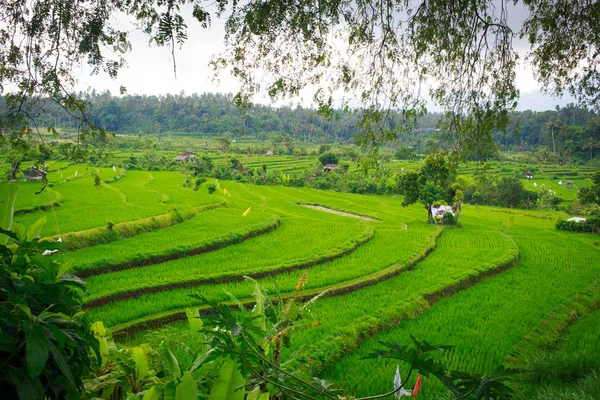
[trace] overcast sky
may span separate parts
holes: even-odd
[[[171,50],[167,47],[148,46],[148,36],[139,31],[132,31],[129,36],[133,49],[126,57],[128,66],[120,71],[117,80],[112,80],[106,74],[90,75],[88,66],[82,66],[78,74],[79,84],[77,89],[83,90],[94,89],[98,91],[108,90],[114,95],[118,95],[120,86],[126,86],[128,94],[155,95],[184,92],[188,94],[209,92],[234,93],[240,88],[236,79],[224,71],[216,81],[209,65],[210,58],[224,50],[223,37],[223,22],[215,18],[210,28],[206,30],[193,21],[188,22],[188,39],[181,49],[177,48],[175,54],[177,69],[177,78],[174,74]],[[522,65],[517,69],[516,85],[522,93],[518,108],[522,110],[528,109],[539,111],[554,109],[556,105],[564,106],[575,101],[568,96],[558,99],[542,94],[530,68],[526,65]],[[286,101],[286,104],[299,104],[310,107],[311,94],[307,93],[302,97]],[[520,25],[523,19],[523,10],[517,9],[511,11],[511,24]],[[515,48],[523,52],[526,50],[526,42],[522,41],[515,44]],[[266,98],[254,98],[256,102],[267,103]],[[124,19],[120,24],[130,26]],[[429,108],[435,111],[435,106]]]

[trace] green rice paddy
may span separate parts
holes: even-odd
[[[295,365],[304,371],[334,382],[349,394],[359,396],[391,390],[396,364],[388,362],[360,360],[383,340],[408,344],[410,335],[435,343],[455,346],[442,358],[451,368],[488,373],[507,362],[523,339],[551,313],[600,276],[600,249],[597,236],[556,231],[554,224],[560,213],[464,206],[460,227],[444,227],[427,224],[425,210],[419,205],[402,208],[400,196],[359,195],[300,188],[266,186],[209,180],[219,188],[209,195],[205,183],[196,191],[184,186],[185,179],[178,171],[126,171],[55,162],[48,166],[50,185],[39,195],[40,183],[21,183],[16,220],[26,225],[46,216],[43,237],[106,229],[121,223],[135,224],[149,218],[148,228],[104,242],[90,234],[86,247],[56,256],[74,260],[74,273],[84,274],[89,294],[85,300],[88,313],[115,331],[136,332],[128,340],[145,341],[145,327],[153,326],[148,338],[165,335],[175,338],[188,327],[176,323],[168,327],[155,326],[177,318],[186,307],[202,305],[189,294],[200,293],[209,298],[226,301],[231,294],[248,301],[254,288],[242,278],[252,274],[273,294],[275,286],[283,296],[293,292],[300,277],[307,273],[306,294],[330,293],[311,307],[315,325],[292,332],[290,348],[282,351],[285,358],[297,351]],[[588,170],[564,171],[557,168],[539,172],[534,181],[524,179],[527,189],[535,182],[557,192],[565,200],[574,200],[577,188],[587,185]],[[598,351],[599,313],[595,312],[569,326],[560,344],[561,351]],[[315,166],[312,157],[240,157],[247,168],[263,168],[291,173]],[[439,383],[425,379],[422,398],[432,398],[445,392]],[[187,215],[170,224],[151,224],[153,217]],[[419,162],[395,162],[393,168],[409,170],[417,167]],[[93,173],[103,180],[101,187],[95,187]],[[327,210],[311,209],[302,205],[320,205]],[[461,173],[472,173],[472,167],[463,165]],[[563,187],[567,179],[573,182],[571,190]],[[499,174],[511,174],[494,165]],[[339,210],[352,216],[338,215]]]

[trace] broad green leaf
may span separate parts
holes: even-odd
[[[248,393],[246,397],[246,400],[269,400],[269,393],[261,393],[260,389],[261,388],[257,386],[257,387]]]
[[[72,266],[74,262],[74,259],[71,259],[64,261],[57,272],[57,274],[56,278],[58,279],[62,277],[64,273],[66,273]]]
[[[17,223],[14,223],[11,230],[15,233],[19,241],[25,241],[26,239],[26,235],[27,231],[26,227],[21,224]]]
[[[38,378],[27,375],[23,369],[18,369],[10,368],[7,372],[8,379],[16,390],[20,400],[35,400],[44,398],[44,390],[43,386]]]
[[[197,385],[191,373],[186,371],[182,378],[182,382],[177,385],[176,391],[175,400],[196,400],[198,397],[198,390]]]
[[[164,392],[164,400],[175,400],[176,396],[176,386],[175,382],[169,382],[169,383],[165,385]]]
[[[14,211],[14,206],[18,190],[18,186],[14,184],[3,182],[5,183],[0,183],[0,227],[5,230],[11,230]],[[0,234],[0,245],[6,245],[8,241],[8,237],[4,234]]]
[[[220,372],[220,377],[214,385],[210,394],[209,400],[244,400],[244,391],[242,386],[245,384],[245,380],[242,376],[234,362],[230,360],[226,360],[223,365]]]
[[[38,377],[42,372],[47,362],[50,349],[50,340],[43,327],[39,325],[35,325],[30,322],[26,322],[23,326],[26,342],[26,363],[29,374],[33,377]]]
[[[197,308],[193,309],[186,309],[186,314],[191,333],[194,341],[196,345],[206,342],[206,334],[199,332],[203,326],[201,319],[199,317],[199,312]],[[200,351],[205,354],[209,349],[209,346],[206,344],[202,345]]]
[[[143,380],[147,376],[148,372],[148,361],[145,350],[140,346],[134,346],[130,350],[131,357],[135,364],[135,377],[137,381]]]
[[[167,374],[173,378],[180,378],[181,374],[179,363],[177,359],[173,353],[166,346],[163,341],[161,348],[162,347],[164,359],[164,365],[166,369]]]
[[[27,231],[27,233],[26,237],[27,241],[33,241],[40,233],[47,220],[46,216],[42,218],[38,219],[35,223],[31,225]]]
[[[54,345],[50,344],[50,351],[54,360],[54,361],[59,368],[63,374],[71,384],[75,384],[71,368],[64,356]]]
[[[254,298],[255,304],[251,314],[255,317],[254,323],[261,331],[266,332],[266,319],[264,311],[265,294],[260,284],[256,281],[248,277],[245,277],[246,280],[251,280],[254,284],[254,290],[252,294]]]
[[[91,329],[94,335],[99,342],[99,346],[100,354],[102,358],[102,366],[106,365],[107,360],[109,353],[109,349],[108,342],[106,336],[106,330],[102,321],[98,321],[91,324]]]
[[[157,390],[155,386],[154,386],[148,390],[144,395],[142,399],[143,400],[160,400],[160,392]]]

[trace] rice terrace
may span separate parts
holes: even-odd
[[[0,3],[0,400],[600,400],[600,0],[404,0],[400,1],[162,0],[7,0]]]
[[[240,301],[251,308],[257,300],[257,287],[276,300],[297,297],[298,302],[320,295],[310,306],[310,318],[288,331],[280,355],[305,376],[318,376],[357,396],[388,392],[397,362],[362,359],[384,342],[411,343],[411,337],[454,347],[437,358],[453,370],[475,371],[491,376],[499,367],[532,368],[540,376],[536,382],[528,373],[513,381],[520,392],[531,395],[538,385],[561,387],[560,380],[545,381],[543,368],[562,368],[561,361],[552,358],[564,350],[581,356],[579,368],[596,368],[599,355],[598,324],[600,248],[598,235],[556,229],[557,220],[563,218],[563,212],[515,209],[463,204],[458,226],[428,222],[422,205],[403,206],[401,195],[344,193],[336,191],[205,178],[198,187],[179,171],[145,171],[48,161],[47,186],[34,182],[19,182],[14,221],[28,227],[43,219],[40,235],[55,242],[59,237],[67,250],[49,257],[70,264],[74,274],[85,281],[88,293],[83,299],[83,307],[91,321],[100,321],[116,341],[133,347],[145,343],[156,349],[169,343],[183,363],[201,346],[193,337],[187,315],[206,312],[212,303]],[[589,169],[551,169],[533,182],[552,185],[570,194],[548,174],[562,174],[581,185],[591,185]],[[432,399],[448,390],[431,376],[423,379],[420,396]],[[423,161],[406,161],[402,170],[417,170]],[[470,175],[469,165],[458,168],[463,177]],[[516,165],[504,162],[506,172],[509,176]],[[414,386],[414,374],[407,386]]]

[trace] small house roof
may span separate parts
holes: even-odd
[[[568,219],[567,220],[567,221],[576,222],[584,222],[588,219],[581,217],[573,217]]]
[[[31,166],[23,171],[25,174],[25,172],[29,173],[34,172],[45,174],[47,174],[47,172],[35,166]]]
[[[337,164],[325,164],[323,168],[326,169],[333,169],[338,168],[339,165]]]
[[[191,158],[196,158],[196,156],[194,153],[190,152],[183,152],[179,154],[175,159],[177,161],[187,160]]]
[[[270,150],[266,152],[265,155],[269,156],[273,156],[274,154],[274,152]]]

